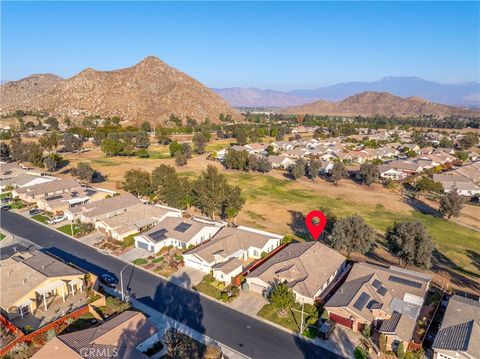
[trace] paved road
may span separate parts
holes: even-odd
[[[256,359],[286,358],[290,359],[297,358],[341,358],[335,354],[292,335],[213,301],[202,297],[196,293],[179,287],[154,275],[134,267],[130,265],[123,273],[124,285],[129,287],[132,295],[138,300],[206,335],[215,339],[246,355]],[[1,212],[1,227],[15,235],[23,237],[61,258],[98,275],[108,270],[118,276],[125,263],[114,257],[102,253],[71,238],[12,212]]]

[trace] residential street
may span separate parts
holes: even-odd
[[[123,273],[123,279],[125,287],[130,289],[131,296],[186,325],[253,358],[339,358],[339,356],[290,334],[245,315],[240,312],[200,296],[195,292],[183,289],[154,275],[130,265]],[[1,217],[1,227],[15,235],[26,238],[66,261],[77,265],[96,274],[100,274],[109,271],[116,274],[120,279],[120,272],[126,264],[114,257],[103,254],[90,247],[17,214],[4,211]]]

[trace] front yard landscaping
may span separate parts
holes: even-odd
[[[0,234],[0,241],[4,239],[5,238],[5,234],[1,233]]]
[[[124,248],[132,247],[134,244],[134,237],[138,235],[138,234],[134,233],[136,234],[132,234],[124,238],[122,243]]]
[[[62,232],[70,236],[76,235],[78,232],[78,226],[77,228],[74,224],[73,229],[73,234],[71,230],[72,228],[72,227],[69,223],[58,228],[57,229]]]
[[[273,304],[269,303],[264,306],[256,315],[296,332],[299,332],[301,327],[301,311],[302,307],[300,303],[295,303],[291,308],[287,309],[284,315]],[[309,304],[304,304],[304,327],[305,329],[303,335],[310,337],[316,337],[316,330],[308,325],[317,325],[319,315],[323,310],[314,306]]]
[[[202,281],[192,288],[198,291],[216,299],[225,302],[232,302],[239,294],[239,289],[233,285],[226,286],[224,282],[220,282],[214,279],[212,275],[208,273],[202,280]]]
[[[143,258],[138,258],[134,260],[133,259],[132,264],[140,266],[147,264],[148,264],[148,260],[147,260]]]
[[[41,223],[46,224],[49,219],[49,217],[41,214],[37,214],[39,215],[35,215],[30,218],[33,219]]]
[[[109,317],[113,315],[121,313],[131,308],[131,306],[129,303],[123,302],[121,300],[111,296],[107,296],[106,299],[106,305],[104,306],[98,307],[97,310],[99,313],[104,319]]]

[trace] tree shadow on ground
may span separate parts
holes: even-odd
[[[442,253],[437,250],[435,250],[433,254],[432,267],[431,269],[435,272],[438,272],[442,270],[445,271],[450,275],[452,283],[461,286],[470,288],[476,291],[480,291],[480,284],[473,280],[468,278],[464,275],[463,275],[458,272],[463,272],[467,275],[478,278],[480,278],[478,274],[473,272],[467,271],[463,269]],[[472,251],[468,251],[467,254],[472,260],[474,263],[479,264],[480,256],[476,253]]]
[[[442,218],[443,216],[438,210],[434,208],[422,201],[418,199],[407,196],[404,197],[404,202],[409,205],[415,210],[423,214],[427,214],[436,217]]]
[[[293,234],[307,241],[313,241],[314,239],[306,226],[305,221],[306,217],[304,213],[299,211],[293,210],[289,210],[289,212],[291,219],[289,226]],[[319,208],[323,212],[327,219],[327,222],[324,230],[318,239],[320,242],[328,243],[328,237],[332,232],[337,219],[331,210],[324,208]]]

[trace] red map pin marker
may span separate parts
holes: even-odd
[[[312,236],[314,240],[318,240],[319,237],[323,231],[326,225],[327,220],[325,216],[322,211],[318,210],[314,210],[307,214],[305,221],[306,226]],[[319,221],[320,222],[314,224],[313,219],[318,217]]]

